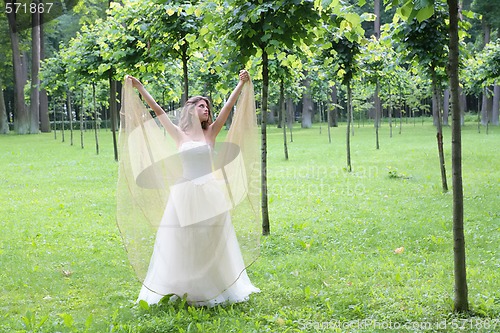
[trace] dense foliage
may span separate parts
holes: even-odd
[[[216,105],[222,103],[235,79],[235,73],[241,68],[248,67],[258,87],[262,79],[262,52],[267,54],[270,73],[269,106],[277,105],[279,97],[279,81],[286,78],[286,94],[298,103],[304,92],[303,81],[305,73],[321,72],[323,74],[310,76],[312,87],[326,82],[329,88],[352,76],[354,100],[365,99],[366,107],[352,110],[364,117],[372,117],[369,106],[375,89],[374,71],[383,74],[372,66],[384,69],[384,77],[399,77],[399,87],[415,87],[414,82],[421,82],[411,94],[402,94],[399,104],[412,105],[415,111],[425,110],[426,98],[431,95],[430,78],[421,71],[413,70],[417,65],[408,60],[418,58],[420,63],[435,66],[443,82],[447,48],[446,14],[440,1],[422,1],[413,6],[408,1],[400,5],[395,1],[386,4],[383,13],[382,41],[370,38],[373,8],[363,1],[353,4],[340,1],[301,1],[297,0],[261,1],[216,0],[212,1],[162,1],[158,0],[111,2],[106,10],[106,1],[86,0],[81,2],[71,11],[45,24],[46,58],[42,66],[43,86],[48,88],[51,104],[58,100],[56,89],[60,82],[51,61],[64,70],[69,92],[77,93],[92,81],[105,87],[110,76],[121,82],[124,74],[136,75],[150,85],[154,95],[166,105],[179,102],[188,95],[201,94],[210,95]],[[478,80],[476,72],[480,71],[485,86],[496,82],[494,66],[489,69],[481,62],[475,62],[475,71],[464,71],[467,91],[472,91],[468,87]],[[348,47],[329,54],[330,60],[323,63],[313,60],[338,47],[343,39],[342,45],[360,45],[360,56],[349,60],[352,66],[368,68],[357,73],[342,67],[353,48]],[[464,10],[462,30],[461,35],[465,43],[483,37],[467,35],[465,30],[479,25],[478,16]],[[489,2],[475,1],[471,8],[482,14],[492,28],[492,37],[496,36],[497,26],[494,15],[485,15]],[[13,114],[13,83],[7,70],[2,81],[6,88],[7,113]],[[383,67],[375,65],[380,59],[371,44],[383,43],[382,49],[393,54]],[[469,43],[461,63],[466,63],[465,54],[473,60],[477,56],[476,43]],[[7,39],[0,39],[0,43],[7,45],[0,52],[8,70],[10,54]],[[22,48],[29,51],[29,34],[20,33]],[[339,90],[341,106],[346,104],[345,83]],[[331,103],[328,93],[314,99],[317,103]],[[96,102],[106,107],[110,99],[104,95]],[[367,81],[371,83],[366,92],[360,87]],[[382,95],[384,105],[393,97]],[[417,54],[416,42],[423,46]],[[337,110],[345,117],[345,107]],[[388,12],[395,16],[391,20],[386,17]],[[400,69],[407,71],[408,75],[401,75]]]

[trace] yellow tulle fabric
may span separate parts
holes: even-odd
[[[143,286],[141,293],[150,291],[158,296],[154,299],[143,298],[153,303],[166,294],[187,294],[188,299],[195,304],[210,302],[239,301],[250,293],[258,291],[248,280],[246,268],[255,261],[259,254],[260,224],[260,157],[253,85],[251,81],[245,84],[239,97],[231,125],[225,139],[211,147],[203,142],[186,142],[180,148],[161,126],[158,118],[152,116],[129,81],[125,80],[123,88],[119,144],[119,176],[117,190],[117,221],[130,262]]]

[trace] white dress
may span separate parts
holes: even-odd
[[[259,292],[258,288],[254,287],[248,277],[234,229],[232,225],[230,213],[226,205],[223,192],[212,172],[211,149],[205,142],[188,141],[182,144],[180,150],[183,167],[183,180],[173,186],[160,226],[157,232],[154,248],[148,271],[138,298],[152,304],[156,304],[166,295],[174,294],[181,298],[186,294],[188,304],[200,306],[213,306],[217,304],[246,301],[251,293]]]

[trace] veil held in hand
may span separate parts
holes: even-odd
[[[140,99],[130,80],[125,80],[122,92],[122,107],[120,113],[119,152],[119,174],[117,188],[117,222],[131,264],[141,283],[146,276],[158,229],[165,227],[161,223],[168,199],[174,204],[180,223],[179,228],[196,228],[212,218],[221,214],[229,213],[234,227],[246,267],[252,264],[259,255],[260,223],[260,154],[253,85],[251,81],[246,82],[241,91],[231,125],[224,141],[216,143],[215,148],[205,144],[196,144],[179,147],[162,126],[159,117],[152,117],[150,111]],[[173,122],[179,124],[182,118],[186,119],[186,112],[192,113],[192,124],[201,124],[194,111],[185,106],[175,118]],[[195,170],[186,169],[186,158],[195,159],[189,163],[196,166]],[[202,135],[201,126],[193,125],[192,130]],[[206,156],[208,148],[211,158],[207,161]]]

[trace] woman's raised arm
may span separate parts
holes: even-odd
[[[174,124],[172,122],[169,118],[166,113],[161,107],[154,99],[144,87],[141,82],[137,79],[131,76],[127,76],[127,79],[131,80],[132,84],[138,91],[143,97],[146,102],[150,107],[154,111],[161,123],[173,139],[177,142],[179,141],[180,133],[180,129]]]
[[[239,74],[240,79],[237,85],[224,105],[215,121],[210,125],[211,136],[215,139],[215,138],[219,133],[226,121],[238,98],[242,89],[244,84],[250,79],[248,72],[245,70],[241,70]]]

